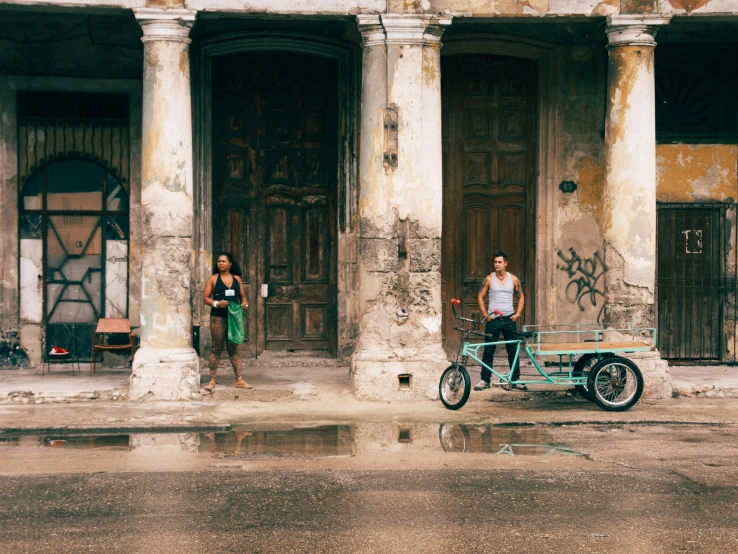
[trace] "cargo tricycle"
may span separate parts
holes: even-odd
[[[650,351],[654,348],[656,339],[655,328],[637,328],[631,323],[607,324],[584,324],[549,326],[525,326],[514,341],[469,342],[475,338],[490,339],[481,329],[486,322],[463,317],[455,313],[460,300],[452,299],[451,304],[454,316],[461,323],[453,328],[462,334],[455,362],[443,372],[439,385],[439,396],[448,409],[457,410],[467,402],[471,391],[471,382],[467,367],[471,360],[490,370],[500,382],[489,384],[506,390],[529,385],[550,385],[574,387],[580,395],[608,411],[625,411],[637,403],[643,391],[644,381],[640,370],[633,360],[626,358],[622,354]],[[512,380],[513,369],[501,374],[482,360],[484,348],[489,345],[503,346],[511,343],[516,345],[515,361],[519,362],[523,354],[528,359],[539,375]],[[550,357],[558,357],[558,361],[542,361]]]

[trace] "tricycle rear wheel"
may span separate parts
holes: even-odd
[[[642,375],[637,365],[632,361],[619,355],[601,359],[590,371],[588,379],[588,391],[595,403],[604,410],[613,411],[623,411],[627,410],[637,403],[643,392],[644,383]]]
[[[587,378],[591,370],[601,358],[611,357],[615,355],[611,353],[602,353],[599,359],[597,354],[584,354],[576,361],[571,374],[575,377],[583,377]],[[586,400],[593,401],[592,397],[589,392],[587,385],[582,384],[574,386],[579,395],[586,399]]]
[[[439,395],[441,400],[445,407],[451,410],[458,410],[466,403],[469,397],[471,389],[471,381],[467,370],[462,366],[457,367],[455,364],[451,364],[442,374],[439,384]]]

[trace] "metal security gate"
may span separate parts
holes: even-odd
[[[92,335],[99,317],[128,318],[129,201],[130,157],[128,103],[127,94],[112,94],[20,91],[18,95],[19,257],[21,319],[25,322],[44,326],[42,346],[46,359],[52,346],[65,347],[76,360],[89,360]]]
[[[673,363],[719,363],[736,361],[736,305],[735,301],[736,285],[735,254],[730,251],[731,230],[735,228],[735,210],[733,204],[707,203],[659,203],[657,209],[657,313],[658,347],[663,357]]]

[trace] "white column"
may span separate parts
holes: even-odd
[[[199,392],[199,360],[192,346],[191,283],[193,256],[193,181],[191,94],[190,87],[189,32],[195,20],[195,12],[188,10],[139,9],[134,12],[143,30],[144,54],[143,92],[142,187],[141,199],[143,224],[142,251],[141,346],[134,359],[130,399],[186,399]]]
[[[606,30],[608,38],[608,84],[605,141],[605,174],[602,230],[604,239],[605,261],[608,268],[605,287],[605,320],[610,323],[631,321],[641,328],[655,326],[654,297],[656,269],[656,168],[654,52],[656,44],[654,39],[658,26],[668,23],[668,19],[645,16],[609,16]],[[639,356],[638,363],[644,373],[646,384],[645,395],[653,397],[670,397],[671,385],[667,364],[661,360],[658,351]]]
[[[649,327],[653,325],[656,246],[656,175],[654,49],[657,26],[669,20],[628,16],[610,16],[607,28],[609,60],[606,129],[604,208],[602,227],[608,270],[606,288],[606,320],[611,321],[634,321],[638,324]]]
[[[371,15],[357,17],[363,37],[362,108],[360,156],[360,303],[361,317],[358,349],[352,361],[352,374],[355,393],[359,398],[382,399],[437,396],[437,383],[441,371],[447,365],[441,343],[441,311],[440,256],[442,201],[440,63],[440,35],[452,19],[432,16]]]

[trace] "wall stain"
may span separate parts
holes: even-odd
[[[689,13],[690,13],[703,7],[710,3],[713,0],[668,0],[672,7],[677,10],[682,9]]]
[[[608,99],[610,116],[607,121],[607,127],[610,132],[609,137],[613,143],[623,140],[625,131],[625,118],[626,112],[630,105],[630,98],[646,54],[653,61],[653,48],[640,46],[618,46],[610,50],[609,55],[608,90]],[[611,86],[615,79],[619,86]]]
[[[189,56],[187,50],[181,50],[179,58],[179,69],[181,73],[189,78]]]
[[[657,167],[657,200],[667,202],[689,202],[699,200],[729,201],[738,198],[738,145],[683,144],[663,144],[656,147]]]
[[[185,8],[185,0],[147,0],[146,3],[147,7],[170,8]]]
[[[593,10],[591,14],[593,16],[602,16],[611,15],[618,12],[619,6],[619,0],[602,0]]]
[[[593,160],[590,156],[584,156],[580,161],[578,165],[579,173],[579,187],[578,189],[580,202],[595,218],[598,222],[601,221],[603,205],[604,177],[605,170],[604,164]]]
[[[526,6],[534,10],[539,13],[544,14],[550,11],[550,0],[523,0],[521,3],[522,6]]]
[[[658,0],[621,0],[620,11],[623,14],[632,14],[655,13],[659,12]]]

